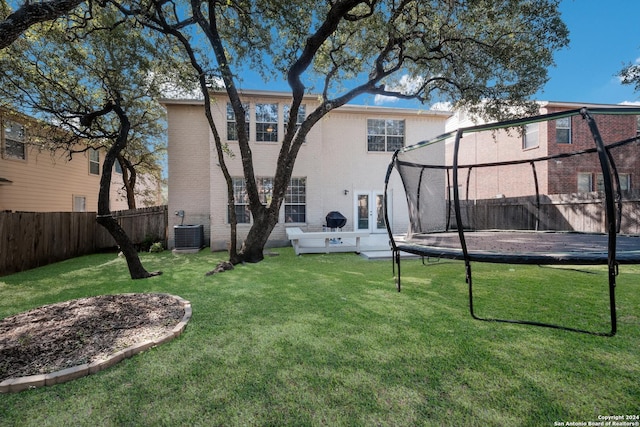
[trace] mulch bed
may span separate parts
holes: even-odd
[[[119,294],[85,298],[44,306],[0,320],[0,382],[9,378],[51,373],[67,368],[104,359],[110,355],[134,344],[161,337],[172,330],[181,320],[186,311],[180,301],[171,295],[161,294]]]

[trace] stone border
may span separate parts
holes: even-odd
[[[103,360],[68,368],[47,374],[42,374],[13,378],[8,378],[0,383],[0,393],[12,393],[44,386],[48,386],[59,384],[99,372],[114,365],[123,360],[150,348],[163,344],[181,335],[190,319],[192,315],[192,310],[190,302],[178,296],[169,294],[163,294],[174,298],[180,302],[184,309],[184,315],[180,322],[168,333],[153,340],[149,340],[137,343],[113,354]]]

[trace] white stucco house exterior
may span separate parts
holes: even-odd
[[[296,161],[286,201],[281,210],[279,222],[272,232],[268,246],[287,246],[286,227],[296,226],[305,231],[322,231],[328,212],[339,211],[348,219],[344,231],[367,231],[371,233],[386,233],[381,206],[386,170],[396,147],[414,144],[444,133],[446,120],[452,115],[448,112],[355,105],[346,105],[328,113],[309,133]],[[168,179],[169,247],[175,247],[174,225],[203,225],[204,243],[213,251],[226,249],[229,241],[228,209],[226,184],[219,166],[212,134],[205,118],[203,100],[167,99],[162,101],[168,116]],[[241,92],[242,99],[247,107],[250,138],[257,180],[266,204],[269,200],[270,182],[274,175],[276,161],[291,98],[289,93],[253,90]],[[250,214],[243,203],[243,176],[238,146],[235,137],[235,119],[225,93],[213,93],[212,97],[214,121],[222,140],[236,156],[225,159],[235,183],[239,244],[251,226]],[[408,225],[406,201],[400,178],[395,173],[390,183],[391,226],[394,232],[404,233]],[[319,106],[318,97],[309,95],[303,102],[306,115]],[[173,214],[184,211],[184,217]]]

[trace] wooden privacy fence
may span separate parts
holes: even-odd
[[[538,202],[535,196],[467,201],[461,202],[461,212],[464,226],[473,229],[537,229],[542,230],[573,231],[597,233],[607,233],[606,227],[604,201],[597,192],[580,194],[554,195],[541,196]],[[623,195],[620,233],[625,234],[640,235],[640,192],[629,192]]]
[[[106,230],[96,222],[96,213],[92,212],[0,212],[0,276],[103,250],[116,247],[116,243]],[[134,243],[141,244],[147,241],[162,241],[166,248],[167,232],[167,205],[133,210],[118,211],[112,213]]]

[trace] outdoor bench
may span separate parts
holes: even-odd
[[[297,227],[286,228],[287,237],[291,242],[296,254],[309,253],[360,252],[360,238],[370,235],[368,231],[333,231],[311,232],[306,232]]]

